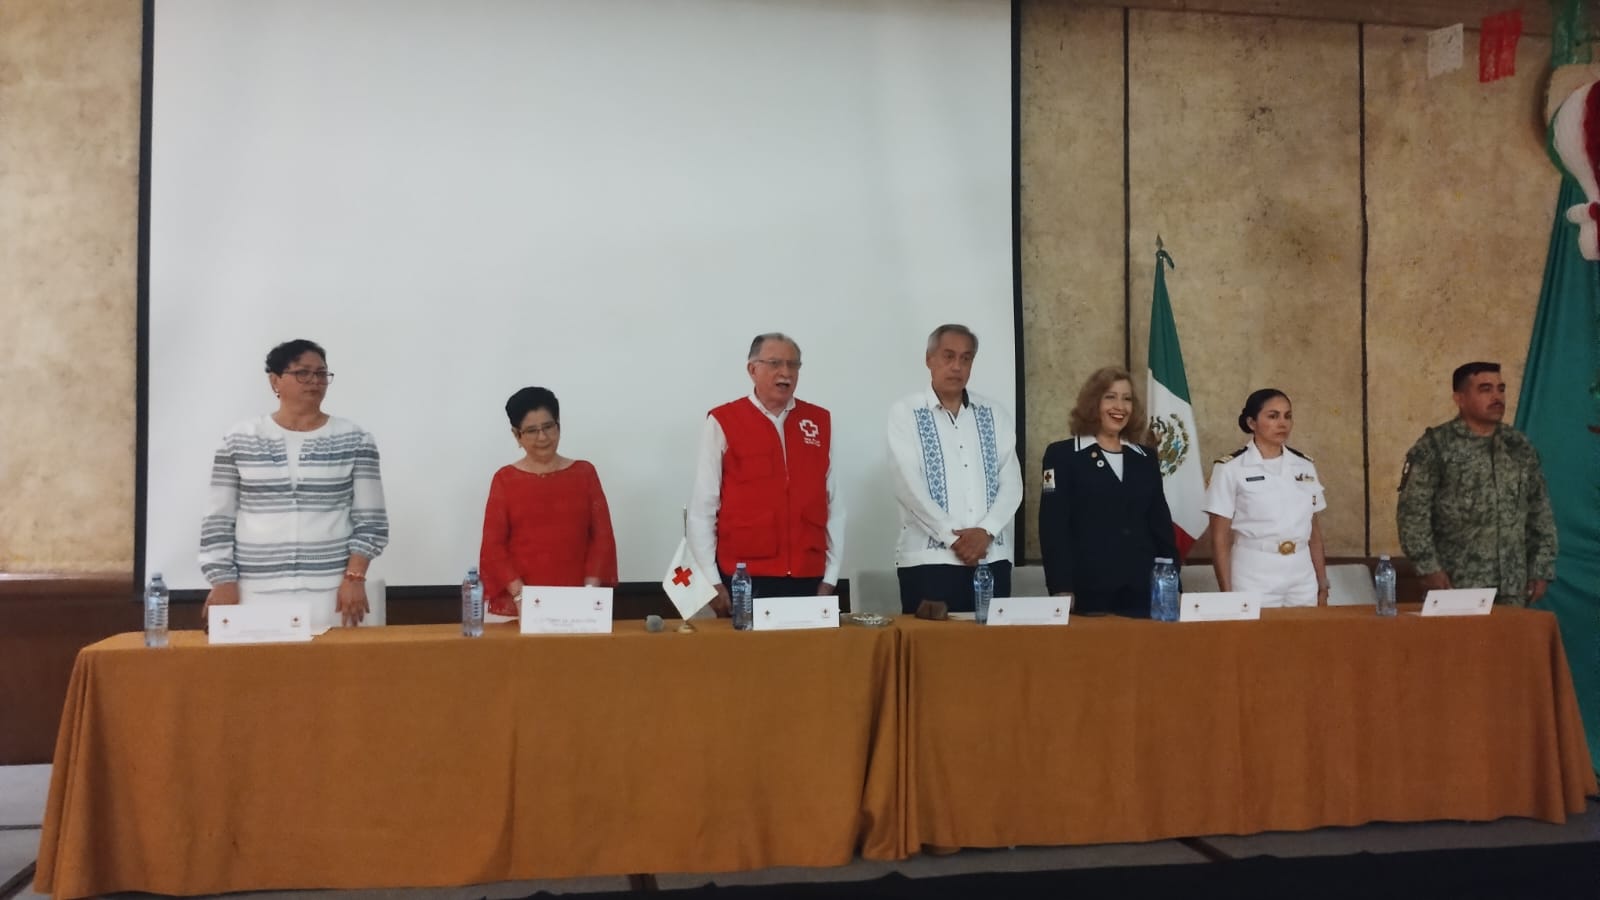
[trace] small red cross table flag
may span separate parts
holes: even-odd
[[[703,572],[688,549],[686,539],[682,539],[662,580],[663,588],[683,619],[688,619],[703,608],[715,595],[716,574]]]

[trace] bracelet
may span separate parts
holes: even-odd
[[[358,582],[365,582],[366,578],[365,574],[356,572],[352,570],[347,570],[344,574],[344,579],[346,580]]]

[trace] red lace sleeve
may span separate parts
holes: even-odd
[[[511,561],[509,542],[510,531],[508,486],[503,470],[497,472],[492,480],[485,511],[479,563],[480,575],[485,597],[491,611],[500,615],[515,615],[515,607],[506,591],[508,586],[516,577]]]
[[[588,464],[590,516],[590,526],[585,568],[586,577],[598,578],[602,586],[614,586],[618,580],[618,565],[615,539],[608,504],[597,471]]]

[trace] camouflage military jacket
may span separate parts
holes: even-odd
[[[1427,430],[1407,454],[1398,503],[1398,528],[1403,551],[1422,575],[1444,570],[1455,587],[1496,587],[1496,602],[1523,604],[1526,585],[1531,578],[1553,580],[1557,546],[1554,520],[1537,452],[1525,435],[1502,424],[1489,436],[1474,435],[1460,418]]]

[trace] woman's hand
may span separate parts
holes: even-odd
[[[359,625],[369,611],[364,581],[347,578],[339,586],[336,599],[336,611],[340,614],[341,624],[348,627]]]
[[[208,593],[202,609],[202,619],[206,618],[209,608],[213,606],[238,605],[240,601],[238,581],[220,583],[213,586]]]
[[[1323,584],[1318,586],[1317,599],[1317,606],[1327,606],[1330,594],[1330,590],[1328,584]]]

